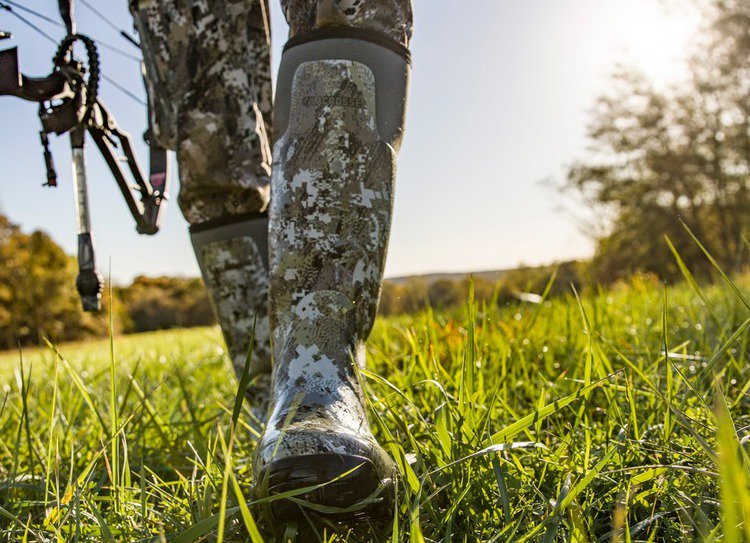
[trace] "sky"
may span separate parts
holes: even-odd
[[[386,276],[500,269],[590,256],[594,244],[576,219],[592,213],[574,201],[562,201],[551,185],[564,179],[566,167],[587,153],[586,125],[596,97],[607,90],[609,78],[618,63],[638,68],[660,85],[667,85],[684,75],[683,63],[700,18],[690,3],[677,3],[665,8],[665,0],[472,0],[414,0],[415,30],[412,46],[413,62],[405,141],[399,156],[395,206]],[[58,189],[44,188],[45,173],[38,136],[39,125],[34,104],[3,96],[0,102],[0,210],[26,231],[44,229],[67,251],[75,254],[76,240],[68,137],[52,138],[59,181]],[[113,180],[90,142],[88,156],[92,223],[100,271],[122,284],[139,275],[198,275],[185,224],[174,199],[169,203],[161,232],[153,237],[139,235]],[[22,70],[29,75],[46,75],[55,46],[0,9],[0,30],[13,31],[14,39],[0,42],[0,48],[18,45]],[[143,167],[147,165],[146,147],[139,142],[146,120],[143,106],[103,81],[100,95],[121,126],[132,134]],[[101,48],[102,72],[142,98],[144,94],[138,63]],[[78,30],[135,55],[140,53],[79,2],[76,12]],[[88,0],[121,28],[132,29],[126,0]],[[273,65],[277,67],[287,30],[278,2],[272,0]],[[13,0],[57,19],[57,0]],[[56,38],[62,38],[62,30],[17,10]],[[176,171],[173,167],[173,195],[177,188]]]

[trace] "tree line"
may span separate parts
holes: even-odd
[[[18,346],[43,344],[45,338],[55,342],[77,340],[108,335],[111,300],[113,333],[141,332],[181,326],[195,326],[213,323],[212,311],[201,279],[173,277],[136,277],[130,285],[107,287],[102,297],[103,309],[100,313],[84,313],[75,287],[77,267],[75,258],[67,254],[44,232],[25,233],[5,216],[0,215],[0,349],[10,349]]]
[[[109,315],[111,306],[113,334],[134,333],[181,327],[212,325],[215,321],[205,288],[200,278],[137,276],[130,285],[106,287],[103,296],[103,311],[97,314],[83,312],[75,286],[77,271],[75,258],[67,254],[44,232],[25,233],[5,216],[0,215],[0,349],[10,349],[18,346],[43,344],[45,338],[58,342],[105,336],[109,333]],[[476,276],[473,280],[475,299],[480,303],[519,303],[523,293],[544,291],[552,276],[557,276],[550,295],[569,288],[570,283],[580,286],[580,263],[569,262],[554,266],[523,268],[502,273],[499,282]],[[380,308],[381,316],[417,311],[426,307],[445,308],[464,303],[468,297],[469,275],[463,277],[430,281],[417,277],[396,282],[386,280],[383,286]]]

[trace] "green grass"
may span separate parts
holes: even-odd
[[[475,306],[378,320],[369,345],[369,371],[364,373],[374,430],[401,467],[401,495],[390,541],[525,542],[750,541],[750,463],[745,446],[750,429],[750,380],[747,294],[750,278],[743,278],[736,290],[725,282],[703,289],[691,283],[667,289],[643,277],[606,291],[562,297],[539,305]],[[115,338],[113,356],[108,341],[65,345],[0,355],[0,541],[275,541],[249,503],[255,430],[246,405],[232,428],[237,384],[216,329],[193,329]]]

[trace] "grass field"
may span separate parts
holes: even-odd
[[[401,466],[399,511],[391,526],[390,541],[523,542],[750,541],[749,459],[743,447],[750,438],[750,383],[748,333],[750,278],[740,278],[737,288],[719,278],[715,286],[700,288],[690,282],[668,289],[645,277],[609,290],[562,297],[538,305],[472,306],[379,320],[369,344],[369,372],[364,374],[375,432]],[[256,434],[248,407],[243,408],[232,440],[233,414],[237,384],[216,329],[192,329],[114,338],[113,345],[104,341],[0,355],[0,541],[294,541],[294,527],[288,527],[283,538],[270,533],[253,507],[243,507],[250,498],[250,461]],[[327,540],[353,540],[351,536],[320,533]]]

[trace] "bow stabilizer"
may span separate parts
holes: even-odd
[[[101,309],[102,277],[96,270],[93,236],[91,232],[85,150],[86,132],[91,136],[115,180],[136,223],[138,233],[152,235],[158,232],[168,194],[169,163],[166,150],[153,141],[148,129],[144,135],[150,151],[150,169],[148,177],[144,176],[132,147],[130,135],[119,128],[112,115],[98,96],[100,72],[98,51],[95,42],[87,36],[76,33],[72,0],[58,0],[60,13],[67,31],[54,56],[52,71],[45,77],[27,77],[20,69],[17,47],[0,50],[0,95],[7,95],[38,103],[41,126],[40,137],[47,176],[46,186],[57,187],[57,177],[52,154],[49,148],[49,135],[69,134],[72,152],[74,190],[78,241],[78,255],[79,273],[76,283],[85,311],[97,311]],[[86,63],[74,59],[73,45],[78,42],[82,43],[86,53]],[[0,31],[0,40],[12,37],[10,33]],[[127,165],[127,170],[121,166],[124,161]]]

